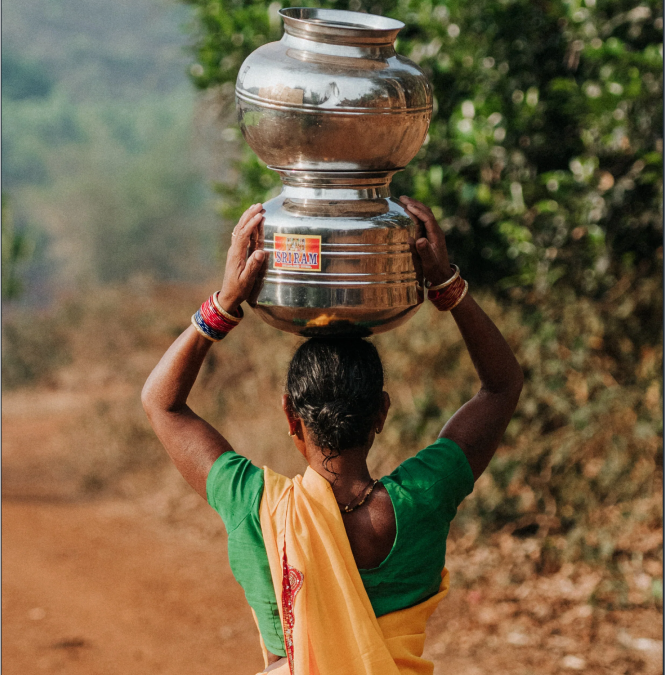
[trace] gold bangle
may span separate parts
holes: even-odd
[[[468,291],[469,285],[468,286],[468,281],[465,280],[465,286],[463,291],[459,298],[455,303],[450,309],[449,311],[450,311],[459,305],[466,295]]]
[[[234,316],[222,308],[218,300],[218,296],[220,291],[213,294],[213,302],[215,307],[219,314],[236,325],[240,322],[244,315],[243,311],[241,306],[238,306],[238,310],[239,316]]]
[[[450,278],[444,282],[435,286],[427,286],[428,291],[434,291],[442,289],[448,286],[454,282],[460,275],[460,271],[458,266],[452,263],[449,267],[454,268],[454,275]]]
[[[206,334],[198,325],[195,319],[196,314],[197,313],[193,314],[191,318],[191,322],[194,327],[199,334],[208,340],[213,342],[217,342],[221,340],[219,340],[215,339]]]

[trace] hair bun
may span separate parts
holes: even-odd
[[[294,413],[301,418],[318,446],[338,454],[346,449],[362,447],[366,444],[382,404],[383,370],[379,356],[373,344],[359,338],[314,338],[300,345],[292,360],[287,377],[286,388]]]
[[[351,445],[358,430],[358,422],[360,421],[354,413],[354,406],[347,400],[336,400],[324,403],[319,410],[315,422],[318,429],[319,440],[328,442],[322,443],[324,447],[339,448]]]

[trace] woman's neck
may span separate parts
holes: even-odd
[[[343,504],[349,503],[359,495],[362,490],[371,480],[371,476],[367,466],[367,456],[369,449],[360,448],[347,450],[339,456],[327,459],[329,453],[325,453],[317,447],[314,452],[308,452],[307,459],[310,467],[330,483],[337,501]]]

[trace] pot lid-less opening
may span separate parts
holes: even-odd
[[[286,33],[297,37],[317,41],[342,44],[367,45],[393,44],[398,32],[405,26],[402,22],[382,16],[350,11],[309,8],[288,8],[278,11],[284,20]]]

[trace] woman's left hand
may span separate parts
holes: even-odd
[[[400,200],[417,227],[415,240],[411,239],[409,242],[419,283],[423,284],[423,278],[432,284],[437,285],[449,279],[453,274],[450,265],[444,232],[439,225],[431,209],[420,202],[403,195]]]
[[[267,254],[262,250],[263,244],[263,229],[264,215],[263,206],[259,203],[252,206],[244,212],[233,232],[232,242],[227,255],[223,284],[218,299],[223,309],[230,313],[235,313],[242,302],[249,299],[260,275],[267,262]]]

